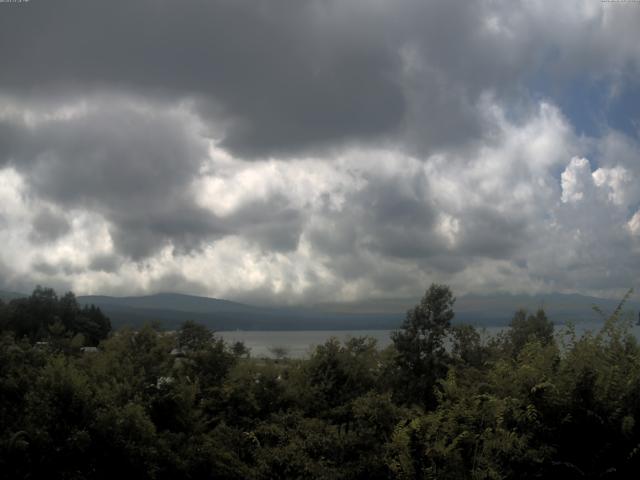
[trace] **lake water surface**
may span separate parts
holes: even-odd
[[[390,334],[394,330],[333,330],[311,331],[219,331],[215,333],[228,342],[242,341],[249,348],[252,357],[274,357],[271,349],[281,347],[285,349],[289,358],[303,358],[310,355],[314,347],[322,344],[332,337],[336,338],[341,341],[345,341],[350,338],[367,336],[376,339],[378,346],[383,348],[391,344]],[[598,331],[602,326],[602,322],[583,322],[575,325],[575,332],[580,335],[588,331]],[[490,326],[477,328],[485,341],[507,327],[501,326]],[[640,326],[635,326],[631,329],[636,338],[640,339]],[[564,325],[556,325],[556,334],[560,335],[564,329]]]

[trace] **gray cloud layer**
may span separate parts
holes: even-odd
[[[453,2],[406,0],[383,2],[317,0],[264,2],[259,4],[249,0],[192,0],[181,2],[142,0],[112,2],[65,0],[56,2],[35,2],[23,8],[5,8],[0,17],[0,55],[3,60],[0,84],[11,91],[33,97],[47,91],[73,96],[80,90],[123,89],[160,98],[196,98],[199,114],[217,126],[221,117],[226,127],[221,144],[240,156],[277,155],[349,141],[373,141],[400,135],[403,141],[428,150],[465,141],[486,130],[475,106],[484,92],[516,99],[529,81],[543,78],[559,85],[587,72],[595,77],[639,59],[634,44],[638,11],[605,9],[599,2],[564,2],[563,6],[526,2]]]
[[[590,2],[449,1],[215,0],[110,2],[63,0],[0,6],[0,201],[0,234],[8,249],[1,259],[7,286],[38,282],[72,286],[80,291],[130,292],[175,288],[259,301],[313,301],[416,294],[431,280],[449,281],[461,290],[569,290],[614,293],[634,282],[640,250],[640,190],[632,184],[640,165],[638,140],[602,125],[596,137],[577,136],[574,121],[557,107],[576,82],[601,82],[611,99],[633,86],[640,66],[637,25],[640,10]]]

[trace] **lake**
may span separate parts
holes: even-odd
[[[379,347],[384,348],[391,343],[390,330],[323,330],[321,331],[219,331],[215,333],[223,337],[225,341],[230,342],[242,341],[249,348],[252,357],[273,357],[270,348],[281,347],[286,349],[288,358],[303,358],[309,355],[314,347],[321,344],[334,337],[341,341],[345,341],[349,338],[367,336],[375,338]]]
[[[378,346],[383,348],[391,344],[390,334],[393,330],[342,330],[298,331],[219,331],[215,333],[222,337],[225,341],[230,342],[242,341],[250,349],[251,357],[274,357],[270,349],[280,347],[285,349],[289,358],[303,358],[309,356],[314,347],[322,344],[332,337],[344,341],[350,338],[366,336],[376,339]],[[596,331],[602,326],[602,322],[583,322],[575,325],[576,333],[581,334],[587,331]],[[505,329],[505,326],[490,326],[486,327],[477,327],[485,341],[490,337]],[[640,326],[635,326],[631,329],[636,338],[640,339]],[[556,333],[560,334],[563,329],[564,325],[556,325]]]

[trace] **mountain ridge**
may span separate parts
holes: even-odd
[[[79,302],[94,303],[119,320],[128,315],[139,317],[156,317],[159,321],[190,317],[220,330],[239,329],[256,330],[288,330],[391,329],[400,327],[408,309],[417,303],[419,299],[393,299],[347,304],[322,304],[306,307],[270,307],[249,305],[222,299],[172,293],[160,293],[141,297],[79,297]],[[459,297],[454,307],[456,323],[470,323],[478,326],[507,325],[515,311],[522,308],[532,312],[543,306],[551,320],[557,323],[592,321],[600,318],[591,306],[597,305],[605,312],[611,312],[619,305],[620,299],[606,299],[578,294],[563,294],[554,293],[541,295],[510,294],[466,295]],[[637,301],[628,301],[625,305],[625,311],[638,310],[640,306]],[[366,306],[375,308],[381,304],[387,303],[387,310],[367,310]]]
[[[157,321],[165,328],[174,329],[187,320],[198,321],[216,330],[350,330],[390,329],[399,328],[406,315],[406,311],[418,302],[419,298],[384,299],[347,303],[328,303],[309,306],[256,306],[224,299],[169,292],[162,292],[143,296],[125,296],[89,295],[76,297],[81,305],[93,304],[101,308],[116,328],[127,325],[137,327],[147,322]],[[454,306],[455,316],[454,323],[468,323],[478,326],[496,326],[508,324],[516,310],[522,308],[532,312],[543,306],[552,321],[559,324],[570,322],[594,321],[602,318],[591,308],[595,304],[606,313],[612,312],[619,303],[620,299],[606,299],[578,294],[551,293],[540,295],[513,294],[465,295],[459,297]],[[637,301],[631,299],[625,305],[624,311],[637,316],[640,305]],[[6,301],[25,295],[14,292],[0,291],[0,298]]]

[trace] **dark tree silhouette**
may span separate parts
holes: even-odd
[[[437,380],[444,377],[446,373],[448,356],[444,347],[444,341],[451,327],[451,321],[455,315],[452,309],[455,300],[449,287],[445,285],[432,284],[426,292],[419,304],[407,312],[407,316],[402,326],[402,330],[392,333],[392,339],[397,351],[396,358],[397,374],[396,378],[405,399],[429,407],[433,406],[435,401],[434,388]]]

